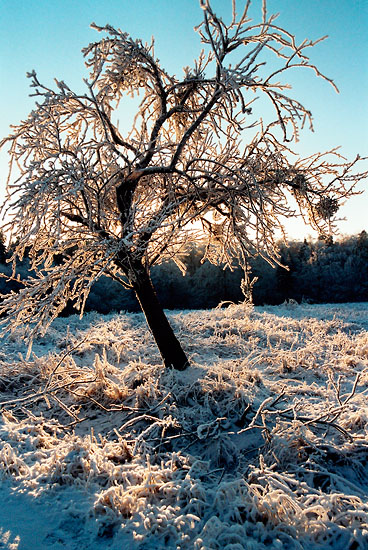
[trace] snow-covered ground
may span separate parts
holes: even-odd
[[[288,304],[276,307],[231,306],[226,309],[169,313],[171,322],[192,363],[184,373],[164,369],[141,314],[100,315],[88,313],[81,322],[77,316],[56,320],[45,336],[34,341],[32,357],[26,361],[27,348],[19,332],[0,342],[0,386],[2,406],[0,433],[0,548],[27,550],[104,550],[153,549],[208,550],[318,550],[363,550],[368,548],[368,304],[316,305]]]

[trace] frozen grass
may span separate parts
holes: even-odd
[[[140,314],[100,315],[89,314],[81,321],[76,317],[56,320],[46,336],[35,341],[31,360],[25,360],[27,350],[20,331],[3,342],[0,354],[0,385],[3,414],[0,430],[0,473],[9,511],[30,517],[38,528],[37,548],[100,549],[288,550],[364,550],[368,548],[368,332],[368,304],[316,305],[287,304],[275,307],[254,308],[242,305],[208,311],[171,313],[169,317],[193,365],[184,372],[164,370],[153,341]],[[17,521],[3,513],[4,527],[0,522],[0,548],[31,550],[21,515]]]

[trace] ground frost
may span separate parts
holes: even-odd
[[[276,307],[254,308],[242,305],[208,311],[170,313],[170,319],[191,359],[191,367],[181,373],[164,369],[141,314],[102,315],[88,314],[82,322],[77,318],[57,319],[47,335],[34,341],[33,354],[27,361],[21,331],[1,343],[0,384],[2,411],[0,430],[0,454],[1,496],[5,504],[0,513],[0,547],[11,549],[88,549],[263,550],[363,550],[368,547],[368,484],[366,475],[368,459],[368,308],[367,304],[311,305],[286,304]]]

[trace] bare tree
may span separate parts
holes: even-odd
[[[293,35],[276,24],[276,15],[268,16],[264,0],[261,23],[253,23],[249,17],[250,0],[239,15],[232,0],[232,21],[227,24],[214,13],[208,0],[200,0],[204,20],[197,28],[204,47],[193,67],[185,68],[182,80],[165,72],[155,57],[153,43],[145,44],[110,26],[91,25],[105,37],[83,50],[90,73],[85,94],[74,93],[63,81],[56,81],[55,90],[43,85],[34,71],[28,74],[37,100],[35,108],[1,144],[10,144],[11,166],[17,166],[15,176],[10,169],[7,197],[3,209],[6,221],[4,226],[11,239],[15,239],[14,264],[30,248],[31,267],[35,273],[18,294],[9,294],[2,302],[0,312],[11,317],[11,329],[24,324],[30,338],[39,330],[44,331],[71,299],[82,312],[91,286],[102,274],[110,276],[135,292],[166,366],[184,370],[188,360],[159,303],[150,279],[150,267],[168,258],[179,261],[184,244],[193,239],[206,239],[206,257],[213,262],[225,262],[228,266],[236,257],[244,265],[249,254],[258,253],[271,262],[278,262],[277,229],[283,231],[283,221],[300,211],[305,220],[321,232],[330,231],[339,204],[354,192],[354,185],[365,175],[351,171],[359,157],[349,163],[334,151],[305,158],[295,155],[288,144],[298,139],[298,131],[306,121],[312,124],[311,113],[300,103],[287,95],[288,85],[278,81],[292,68],[309,68],[333,85],[309,60],[306,52],[318,43],[307,40],[298,45]],[[116,119],[127,96],[137,96],[140,103],[132,128],[122,136]],[[267,124],[253,121],[252,106],[257,94],[269,101],[275,114],[274,120]],[[63,261],[54,263],[55,256],[62,257]]]

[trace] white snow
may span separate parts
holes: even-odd
[[[2,407],[0,430],[0,548],[23,550],[43,549],[96,550],[103,549],[258,550],[364,550],[368,548],[368,304],[308,305],[288,304],[276,307],[231,306],[225,309],[168,313],[171,322],[191,361],[191,367],[183,372],[165,370],[141,314],[86,315],[82,321],[76,316],[56,320],[46,334],[34,341],[32,358],[26,360],[27,347],[20,330],[0,343],[0,387]]]

